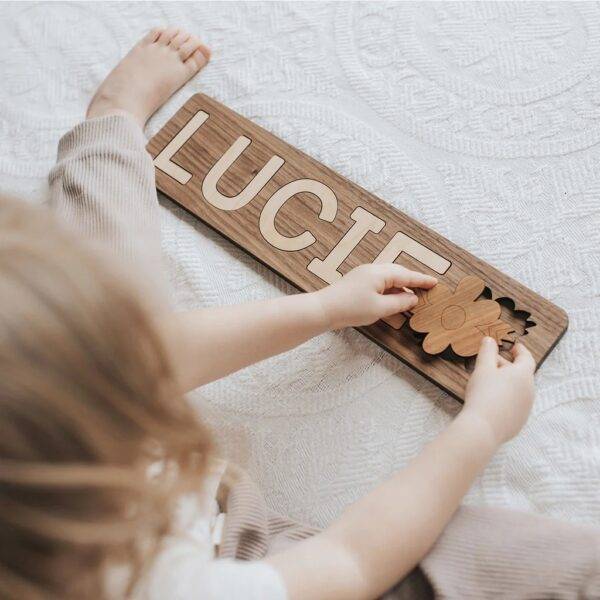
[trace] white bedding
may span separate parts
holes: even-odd
[[[346,4],[167,3],[2,4],[0,16],[0,189],[41,201],[59,137],[81,118],[94,87],[132,43],[151,26],[163,23],[183,25],[199,35],[213,48],[213,60],[204,73],[171,100],[152,120],[148,132],[152,135],[193,92],[204,91],[231,106],[567,309],[571,328],[536,376],[539,396],[526,430],[500,452],[471,490],[467,501],[517,507],[584,522],[600,522],[600,146],[600,9],[596,3]],[[448,422],[457,404],[355,331],[322,336],[291,352],[204,388],[192,396],[200,411],[216,426],[224,451],[251,470],[275,509],[300,519],[324,525],[346,505],[403,464]],[[198,222],[163,199],[164,247],[178,305],[189,307],[241,302],[291,292],[286,284]]]

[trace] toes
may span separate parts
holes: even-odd
[[[178,34],[180,30],[178,28],[170,27],[162,31],[158,39],[158,44],[165,46],[169,44],[174,37]]]
[[[179,30],[178,34],[169,42],[169,47],[175,50],[179,50],[182,45],[190,38],[190,33],[183,30]]]
[[[142,40],[143,43],[150,44],[156,42],[161,34],[165,29],[160,27],[155,27],[146,34]]]
[[[202,53],[207,63],[210,60],[211,54],[210,48],[203,44],[201,44],[199,48],[199,49]]]
[[[179,55],[182,61],[185,61],[197,50],[201,43],[199,39],[193,35],[179,48]]]
[[[182,61],[188,60],[202,45],[201,40],[197,37],[192,35],[181,47],[179,50],[179,55]]]
[[[194,72],[196,72],[203,68],[208,62],[210,55],[210,51],[205,46],[201,46],[196,49],[190,57],[185,61],[185,65],[190,67]]]

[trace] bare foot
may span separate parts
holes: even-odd
[[[198,38],[181,29],[173,28],[159,28],[151,31],[133,47],[102,83],[90,103],[86,115],[88,119],[102,116],[118,114],[128,114],[134,117],[143,128],[149,117],[176,91],[206,65],[210,57],[210,51]]]

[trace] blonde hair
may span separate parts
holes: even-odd
[[[109,261],[59,225],[47,211],[0,198],[0,598],[103,598],[107,569],[120,563],[128,566],[131,587],[170,526],[175,499],[183,492],[199,484],[209,449],[209,435],[177,389],[168,354],[152,314],[136,291]],[[163,465],[158,476],[148,477],[149,465]]]

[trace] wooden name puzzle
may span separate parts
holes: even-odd
[[[155,166],[157,187],[166,195],[301,290],[314,291],[341,278],[349,270],[363,263],[392,262],[437,276],[440,283],[429,292],[418,291],[419,302],[409,315],[396,315],[359,331],[458,399],[463,399],[465,387],[482,336],[495,336],[504,354],[517,337],[526,335],[526,343],[539,366],[564,333],[569,323],[565,312],[537,294],[274,135],[205,95],[194,95],[147,145]]]

